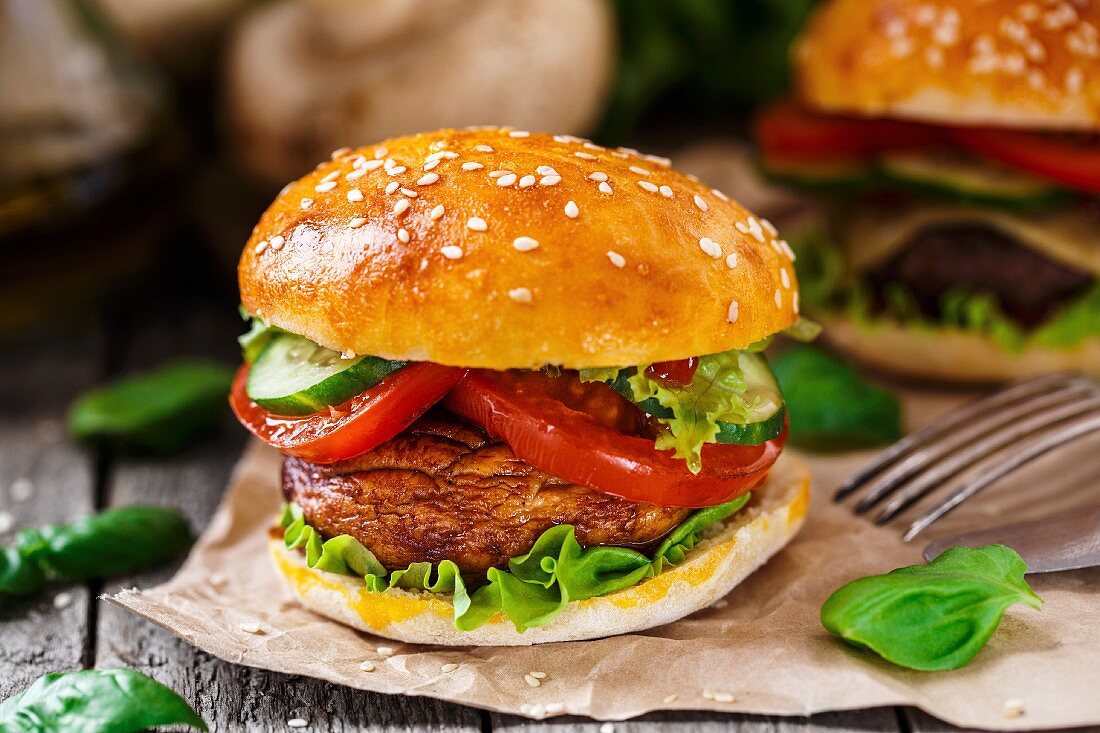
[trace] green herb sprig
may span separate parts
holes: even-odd
[[[89,670],[45,675],[25,690],[0,704],[0,733],[48,733],[64,731],[68,733],[128,733],[166,725],[181,725],[205,731],[208,727],[194,709],[176,693],[153,679],[132,670],[117,669],[113,670]]]
[[[966,664],[979,652],[999,626],[1004,612],[1011,605],[1023,603],[1040,610],[1042,602],[1025,581],[1026,564],[1014,550],[1002,545],[991,545],[975,549],[956,547],[945,552],[927,565],[900,568],[889,573],[856,580],[840,588],[826,601],[821,610],[821,621],[826,629],[856,646],[868,648],[894,664],[914,670],[929,671],[956,669]]]
[[[52,581],[77,581],[127,574],[160,564],[185,552],[192,544],[194,536],[184,517],[173,509],[153,507],[132,506],[114,509],[70,523],[22,529],[11,546],[0,549],[0,604],[6,596],[23,596],[35,593]]]

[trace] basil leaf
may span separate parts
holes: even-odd
[[[789,437],[793,444],[806,448],[824,450],[850,449],[894,442],[902,436],[900,403],[896,397],[887,391],[868,384],[853,367],[818,349],[806,346],[795,346],[770,359],[773,372],[778,380],[790,417]]]
[[[69,524],[23,529],[12,546],[0,550],[0,600],[5,595],[28,595],[38,591],[50,580],[74,581],[114,576],[133,572],[160,564],[185,552],[193,542],[194,536],[184,518],[175,509],[134,506],[114,509]]]
[[[154,371],[129,377],[86,393],[74,403],[69,416],[69,428],[73,437],[86,442],[109,445],[117,449],[158,454],[166,454],[178,451],[219,421],[226,409],[226,399],[234,374],[233,370],[225,365],[204,361],[183,360],[165,365]]]
[[[113,670],[86,670],[77,672],[48,674],[35,682],[29,688],[0,704],[0,731],[7,733],[25,732],[30,733],[128,733],[166,725],[182,725],[207,731],[207,725],[188,703],[173,691],[150,678],[132,670],[117,669]]]
[[[1042,601],[1025,582],[1026,564],[1014,550],[1002,545],[990,545],[975,549],[956,547],[945,552],[926,566],[911,566],[854,581],[840,588],[826,601],[821,610],[821,621],[826,629],[856,646],[869,648],[890,662],[911,669],[926,671],[956,669],[971,661],[996,630],[1006,608],[1017,603],[1024,603],[1037,609],[1041,608]]]

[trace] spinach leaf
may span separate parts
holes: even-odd
[[[185,519],[174,509],[153,507],[131,506],[111,510],[68,524],[23,529],[18,535],[13,545],[0,550],[0,600],[5,595],[27,595],[37,592],[48,582],[57,580],[72,581],[106,577],[133,572],[160,564],[185,552],[193,542],[194,537]]]
[[[773,372],[778,380],[790,417],[790,438],[792,443],[801,447],[820,450],[842,450],[895,442],[902,435],[900,402],[888,391],[869,385],[853,367],[818,349],[807,346],[797,346],[784,351],[770,360]]]
[[[1037,609],[1041,608],[1042,602],[1025,581],[1026,564],[1015,551],[1003,545],[991,545],[975,549],[956,547],[947,551],[927,565],[901,568],[886,574],[859,579],[839,588],[821,608],[821,621],[826,629],[856,646],[869,648],[890,662],[911,669],[926,671],[956,669],[970,661],[985,644],[998,627],[1005,609],[1016,603],[1024,603]]]
[[[186,701],[170,689],[150,678],[132,670],[117,669],[113,670],[92,670],[49,674],[39,679],[27,689],[0,704],[0,733],[32,732],[37,733],[128,733],[158,726],[178,724],[207,731],[206,724]]]
[[[233,370],[225,365],[206,361],[184,360],[164,365],[154,371],[129,377],[86,393],[74,403],[69,416],[69,430],[76,439],[95,444],[108,445],[120,450],[143,453],[166,454],[180,450],[218,421],[226,411],[226,399],[234,374]]]

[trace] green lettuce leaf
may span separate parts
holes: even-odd
[[[600,546],[584,548],[576,541],[574,527],[560,524],[544,531],[527,554],[509,560],[507,571],[492,567],[487,572],[487,583],[470,594],[456,564],[448,560],[435,565],[424,561],[388,574],[374,554],[351,536],[343,535],[323,541],[317,531],[305,522],[301,508],[295,504],[285,504],[281,522],[286,548],[304,550],[308,567],[338,574],[362,577],[369,592],[381,592],[396,587],[453,595],[455,628],[466,631],[478,628],[501,612],[521,631],[548,623],[559,614],[569,602],[607,595],[633,586],[683,562],[691,550],[700,542],[707,528],[735,514],[750,500],[749,493],[728,503],[694,512],[670,533],[650,558],[630,548]]]
[[[1049,348],[1072,348],[1089,338],[1100,337],[1100,283],[1097,284],[1077,300],[1065,307],[1060,313],[1037,329],[1032,336],[1032,341],[1038,346]]]

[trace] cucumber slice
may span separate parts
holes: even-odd
[[[756,445],[777,437],[782,431],[785,420],[785,408],[778,384],[771,372],[764,357],[760,353],[741,352],[737,358],[748,385],[745,393],[747,401],[756,405],[752,419],[744,424],[720,422],[716,442],[727,444]],[[659,418],[670,418],[673,414],[671,409],[661,405],[654,397],[635,402],[629,379],[635,372],[623,369],[609,385],[645,412]]]
[[[898,151],[883,155],[880,161],[880,168],[887,179],[921,192],[962,201],[1026,209],[1041,208],[1064,200],[1066,191],[1045,181],[1016,170],[987,161],[915,151]]]
[[[294,416],[308,415],[345,402],[380,382],[384,378],[405,366],[407,362],[391,361],[371,356],[343,358],[340,353],[320,346],[304,337],[286,333],[281,333],[273,337],[251,366],[246,385],[248,396],[263,408],[277,415]]]
[[[823,193],[850,193],[868,188],[876,182],[876,174],[872,166],[861,160],[808,161],[793,159],[769,159],[761,157],[759,163],[762,173],[771,180],[801,188],[819,191]]]

